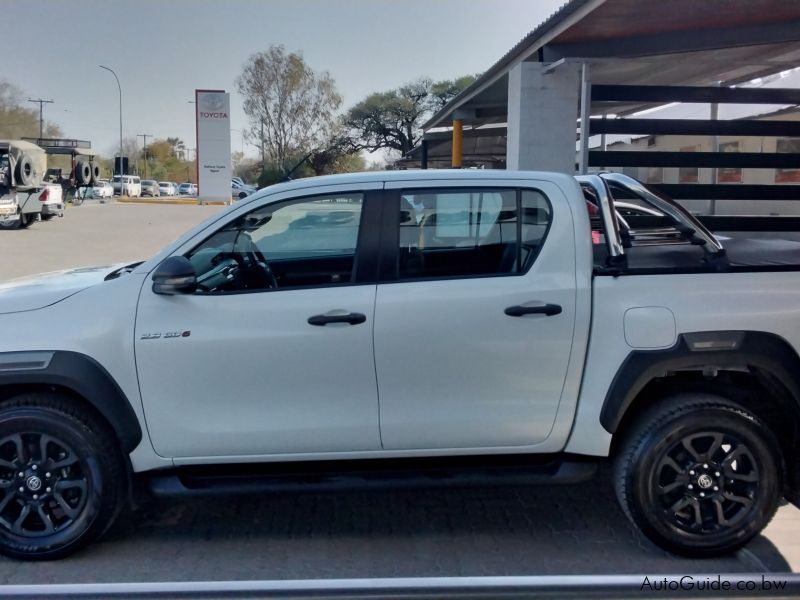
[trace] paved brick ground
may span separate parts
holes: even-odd
[[[219,206],[140,205],[136,204],[101,204],[90,201],[79,207],[67,207],[64,217],[34,224],[28,229],[12,231],[0,231],[0,281],[31,274],[76,267],[109,264],[147,259],[188,229],[223,209]]]
[[[648,574],[723,573],[790,570],[787,562],[767,538],[758,538],[744,553],[720,559],[690,560],[668,555],[641,538],[618,509],[605,476],[581,485],[430,490],[379,491],[171,501],[158,501],[124,517],[101,542],[66,560],[47,563],[23,563],[0,558],[0,584],[42,583],[427,576],[558,574]]]

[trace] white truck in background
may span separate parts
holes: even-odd
[[[43,214],[48,218],[59,213],[55,207],[60,206],[63,212],[62,191],[60,186],[45,182],[43,178],[46,171],[47,159],[44,150],[31,142],[16,140],[1,140],[0,145],[0,229],[16,229],[27,228]]]

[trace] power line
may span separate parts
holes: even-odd
[[[43,137],[43,105],[46,103],[54,103],[53,99],[49,100],[39,99],[30,99],[30,97],[27,101],[40,104],[39,105],[40,118],[39,120],[40,124],[39,139],[40,141]]]

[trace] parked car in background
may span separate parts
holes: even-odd
[[[242,199],[257,191],[256,187],[245,183],[240,177],[233,177],[231,181],[231,195],[234,200]]]
[[[160,190],[159,183],[154,180],[141,180],[141,195],[143,196],[160,197]]]
[[[128,175],[122,175],[122,185],[120,185],[120,175],[115,175],[112,179],[112,186],[115,195],[120,195],[120,190],[122,190],[122,195],[132,197],[141,197],[142,193],[140,176]]]
[[[158,182],[159,191],[161,196],[175,196],[177,192],[177,187],[171,182],[166,181]]]
[[[197,188],[196,184],[187,182],[180,184],[178,191],[179,195],[188,196],[196,196],[198,192],[198,188]]]
[[[114,194],[114,190],[112,186],[108,180],[98,180],[92,188],[91,197],[96,198],[111,198]]]

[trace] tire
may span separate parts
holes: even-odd
[[[16,164],[16,185],[22,187],[29,187],[35,185],[36,180],[34,163],[30,156],[22,152]]]
[[[100,169],[99,165],[95,163],[90,163],[91,180],[91,184],[94,185],[99,181],[100,177]]]
[[[19,223],[19,228],[23,229],[27,228],[37,221],[36,214],[24,214],[20,216]]]
[[[36,392],[15,397],[0,405],[0,478],[14,482],[12,486],[0,490],[0,553],[15,558],[34,560],[56,559],[72,554],[97,538],[109,528],[118,514],[124,497],[127,475],[121,453],[107,424],[90,414],[84,412],[69,399],[56,393]]]
[[[48,221],[53,219],[56,215],[54,214],[41,214],[41,220],[44,221]]]
[[[746,544],[768,524],[776,512],[783,488],[783,470],[779,444],[771,431],[747,409],[723,397],[702,393],[682,393],[666,399],[637,419],[616,452],[614,481],[618,499],[625,513],[647,538],[666,550],[687,556],[700,557],[729,553]]]
[[[77,187],[82,187],[90,185],[92,177],[92,171],[90,163],[86,161],[78,161],[75,166],[75,178]]]
[[[7,230],[16,230],[21,228],[23,220],[23,218],[20,214],[19,218],[13,221],[0,221],[0,229]]]

